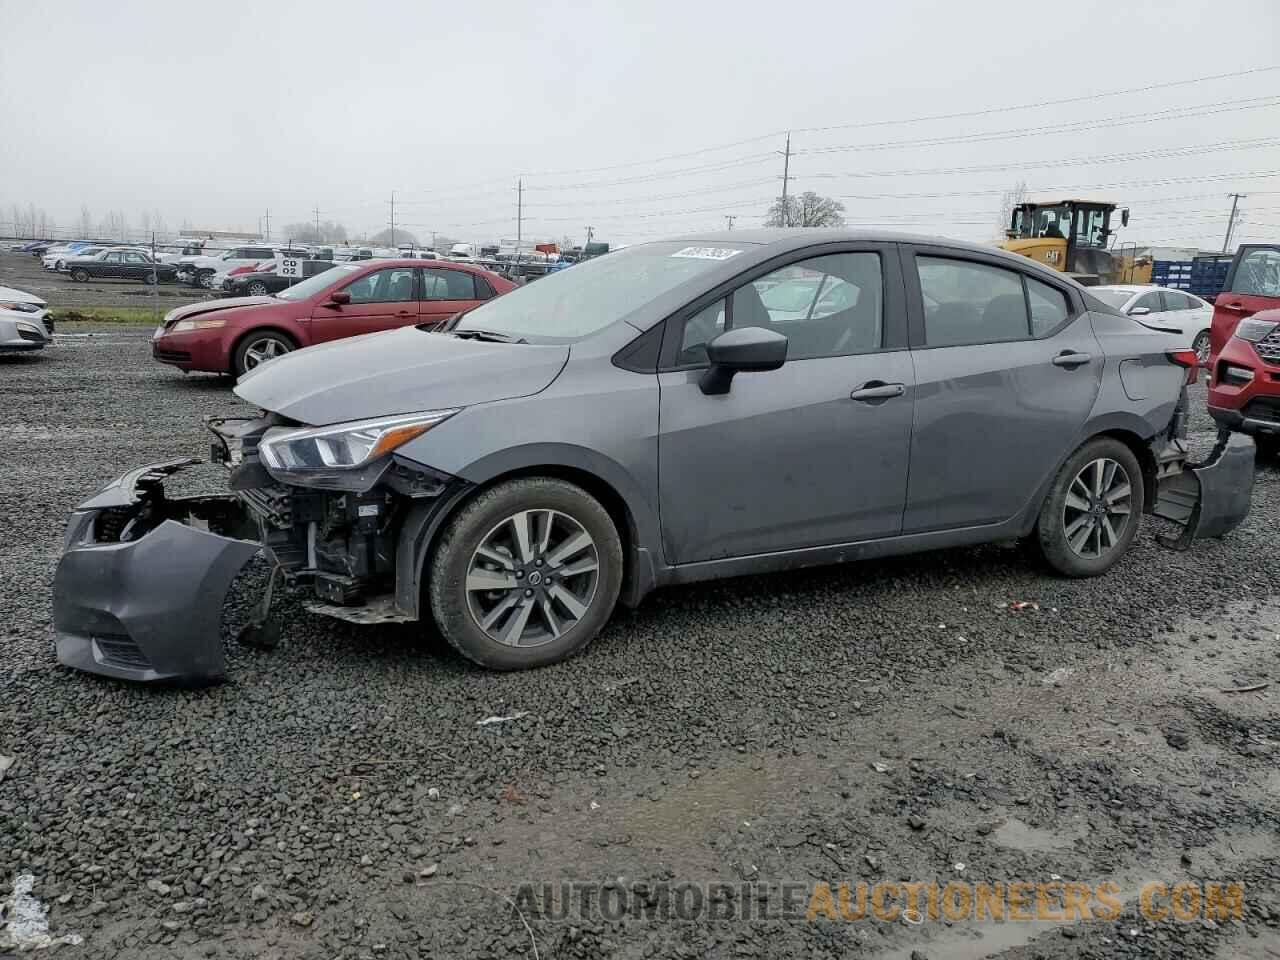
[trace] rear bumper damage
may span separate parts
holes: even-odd
[[[223,602],[236,575],[260,549],[254,526],[233,496],[167,499],[162,484],[165,477],[198,461],[186,459],[144,466],[119,477],[73,512],[66,531],[63,554],[55,574],[53,603],[57,659],[66,666],[127,680],[208,683],[225,676],[221,618]]]

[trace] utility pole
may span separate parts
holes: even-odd
[[[1230,194],[1233,200],[1233,203],[1228,223],[1222,251],[1224,253],[1228,252],[1230,241],[1236,222],[1238,201],[1248,196],[1237,193]]]
[[[395,191],[391,191],[390,206],[390,247],[395,248]]]
[[[781,196],[782,216],[782,225],[789,227],[790,223],[788,200],[789,166],[790,150],[790,133],[787,132],[785,150],[783,153],[784,159],[784,170],[782,192]]]
[[[320,212],[318,205],[314,208],[315,224],[315,241],[317,244],[323,241],[320,230]]]
[[[270,240],[270,219],[269,208],[265,212],[265,233],[264,240]]]
[[[733,225],[736,215],[726,215],[725,218],[727,222],[727,228],[730,232],[733,228]]]
[[[523,194],[523,183],[522,178],[518,178],[517,185],[517,238],[514,269],[515,275],[511,279],[517,282],[520,275],[520,263],[522,240]]]

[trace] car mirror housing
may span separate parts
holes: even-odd
[[[727,394],[733,377],[740,372],[763,372],[777,369],[785,363],[788,349],[788,338],[782,334],[759,327],[747,327],[724,332],[706,344],[710,366],[701,377],[699,385],[705,395]]]
[[[1144,316],[1150,314],[1150,308],[1143,306],[1132,307],[1128,312],[1128,315],[1133,316]]]
[[[334,291],[329,296],[327,303],[340,306],[351,303],[351,296],[349,292],[345,291]]]

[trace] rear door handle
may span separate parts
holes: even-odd
[[[851,399],[863,402],[888,399],[901,396],[905,393],[905,386],[901,383],[887,383],[873,379],[860,388],[853,391],[850,395]]]
[[[1078,352],[1065,351],[1052,359],[1052,362],[1055,366],[1067,368],[1074,368],[1089,363],[1092,359],[1090,354]]]

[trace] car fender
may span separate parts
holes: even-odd
[[[639,483],[616,461],[590,449],[569,443],[537,442],[495,451],[458,471],[457,479],[441,497],[416,505],[403,523],[397,553],[396,607],[414,617],[420,616],[421,585],[431,550],[444,523],[477,492],[508,476],[533,474],[542,471],[549,475],[582,475],[608,488],[626,512],[630,528],[623,532],[629,548],[628,573],[621,600],[632,607],[655,587],[662,554],[656,505],[645,496]]]

